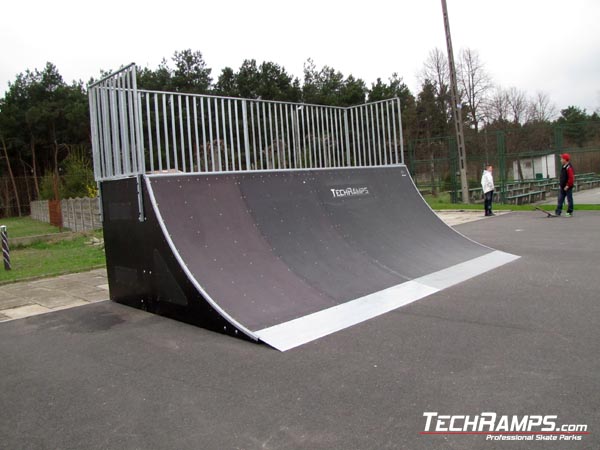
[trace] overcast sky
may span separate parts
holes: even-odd
[[[298,2],[251,0],[134,2],[107,0],[97,2],[32,0],[27,2],[5,1],[0,8],[2,19],[0,30],[1,53],[0,74],[0,93],[4,93],[19,72],[43,68],[48,61],[54,63],[67,83],[99,76],[101,69],[110,71],[130,62],[155,70],[162,58],[170,59],[174,52],[186,49],[201,51],[215,81],[223,67],[239,68],[244,59],[271,61],[284,66],[287,72],[302,79],[303,63],[311,57],[318,68],[327,65],[343,73],[362,79],[370,86],[378,77],[386,80],[395,72],[401,76],[415,95],[419,90],[417,75],[431,50],[437,47],[446,52],[441,0],[371,0],[367,1],[309,0]],[[496,84],[506,88],[515,86],[531,95],[538,91],[546,92],[558,110],[573,105],[586,109],[588,113],[600,109],[600,0],[506,0],[495,2],[484,0],[447,0],[455,57],[464,47],[476,50]]]

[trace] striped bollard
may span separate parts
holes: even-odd
[[[2,243],[2,250],[4,263],[4,267],[7,271],[11,270],[10,259],[10,253],[8,240],[7,229],[3,224],[0,228],[0,232]]]

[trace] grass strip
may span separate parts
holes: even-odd
[[[105,266],[105,255],[103,245],[90,245],[91,237],[102,238],[102,232],[98,231],[86,236],[80,236],[72,240],[62,240],[54,242],[39,242],[26,247],[16,248],[10,252],[12,270],[7,271],[0,267],[0,285],[13,282],[86,271]]]

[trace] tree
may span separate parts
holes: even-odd
[[[211,73],[212,69],[208,68],[200,51],[192,52],[191,48],[179,52],[175,52],[172,58],[175,66],[171,79],[171,90],[177,92],[184,92],[202,94],[209,93],[212,83]]]
[[[81,82],[70,85],[65,84],[57,68],[51,63],[47,63],[42,71],[34,70],[17,75],[16,81],[9,84],[9,90],[0,103],[0,125],[8,156],[13,162],[30,160],[30,167],[37,195],[39,196],[38,176],[46,172],[57,174],[60,150],[67,144],[89,143],[89,109],[86,96]]]
[[[253,60],[244,60],[237,73],[234,78],[237,91],[240,97],[245,98],[251,98],[255,99],[259,97],[260,85],[260,75],[256,60],[252,59]]]
[[[258,66],[255,59],[244,61],[236,74],[232,69],[228,67],[222,70],[214,90],[218,95],[237,96],[244,98],[298,102],[301,96],[301,90],[299,86],[299,81],[288,74],[284,68],[273,62],[263,62]]]
[[[300,101],[301,93],[299,86],[299,81],[294,79],[291,75],[286,72],[285,68],[273,62],[264,62],[259,66],[258,73],[258,89],[257,93],[259,97],[265,100],[274,100],[296,102]]]
[[[90,156],[87,150],[86,146],[69,146],[69,150],[68,155],[61,164],[64,173],[63,182],[61,186],[61,198],[67,198],[88,197],[91,191],[94,191],[94,175]]]
[[[5,99],[0,99],[0,142],[2,146],[3,156],[6,163],[13,190],[13,194],[16,200],[17,206],[17,210],[19,217],[22,214],[18,191],[16,186],[15,175],[12,166],[8,148],[9,148],[9,142],[16,143],[16,138],[8,138],[17,130],[15,105],[8,104]]]
[[[39,187],[37,183],[37,169],[35,153],[35,139],[28,130],[25,117],[31,103],[31,99],[29,93],[29,86],[33,81],[34,76],[32,72],[28,71],[24,74],[18,74],[14,83],[9,82],[9,88],[0,105],[0,125],[2,134],[8,146],[9,158],[18,155],[18,159],[30,159],[31,164],[29,166],[35,182],[34,183],[36,192],[39,196]]]
[[[430,52],[418,77],[422,87],[427,82],[432,84],[438,104],[440,109],[446,110],[446,115],[450,121],[452,117],[452,113],[450,107],[450,74],[447,56],[437,47],[430,51]]]
[[[568,108],[561,110],[561,116],[557,119],[556,123],[561,125],[565,137],[571,141],[576,143],[577,147],[583,147],[583,145],[588,138],[588,122],[590,119],[586,111],[574,106],[569,106]]]
[[[238,92],[236,75],[233,70],[233,69],[229,67],[222,68],[222,70],[214,87],[213,92],[218,95],[225,96],[234,97],[239,95]]]
[[[155,71],[148,68],[137,68],[137,87],[148,90],[163,91],[170,91],[172,73],[168,66],[167,60],[163,58],[159,64],[158,68]]]
[[[436,96],[435,87],[431,81],[426,80],[422,87],[421,91],[418,95],[416,103],[416,110],[419,133],[419,137],[429,139],[438,136],[443,136],[447,131],[447,123],[444,111],[440,111]]]
[[[17,213],[20,218],[22,214],[21,207],[18,190],[17,189],[15,178],[10,159],[8,155],[8,151],[7,147],[6,142],[2,134],[0,132],[0,142],[2,147],[3,153],[3,158],[5,159],[7,166],[11,183],[13,190],[13,194],[15,198],[17,206]]]
[[[391,77],[388,79],[388,83],[383,82],[379,77],[375,83],[372,83],[371,88],[368,93],[368,101],[373,102],[395,98],[400,98],[402,124],[405,138],[409,139],[414,137],[412,131],[414,130],[416,122],[415,99],[410,90],[403,80],[397,73],[393,73]]]
[[[313,60],[310,58],[304,62],[303,69],[304,77],[302,89],[302,93],[303,103],[319,104],[320,98],[319,73]]]
[[[371,88],[368,93],[368,101],[372,102],[399,97],[402,101],[404,98],[405,103],[409,104],[408,98],[411,97],[414,103],[414,98],[411,93],[410,90],[401,77],[399,77],[397,73],[393,73],[391,77],[388,79],[388,83],[382,82],[381,78],[377,78],[376,82],[371,84]]]
[[[547,93],[539,90],[530,101],[528,111],[528,122],[539,123],[550,122],[556,115],[556,106],[551,101]]]
[[[302,98],[305,103],[318,104],[333,106],[349,106],[357,104],[364,103],[367,90],[366,86],[363,80],[354,78],[352,75],[345,79],[343,74],[328,66],[324,66],[318,71],[312,59],[308,59],[304,65],[304,83],[302,89]]]
[[[149,90],[156,90],[172,92],[180,92],[202,94],[206,94],[210,92],[212,87],[212,80],[211,75],[212,69],[208,68],[200,51],[192,51],[190,48],[182,51],[175,51],[171,59],[175,68],[171,68],[167,60],[163,58],[155,71],[147,68],[138,68],[138,87]]]
[[[366,85],[362,79],[357,79],[350,74],[344,81],[339,93],[340,105],[345,106],[350,106],[364,103],[367,91]]]
[[[526,120],[528,104],[527,100],[527,96],[525,92],[515,87],[510,87],[506,93],[509,108],[512,116],[512,120],[514,124],[523,124]]]
[[[461,93],[461,97],[467,105],[467,116],[472,127],[477,131],[481,120],[479,116],[481,108],[493,87],[492,79],[485,69],[485,65],[481,60],[477,51],[468,48],[461,51],[457,71],[458,82]]]
[[[509,122],[510,108],[510,102],[508,92],[498,86],[493,93],[482,107],[480,117],[484,122],[498,124],[504,127]]]
[[[418,137],[425,139],[425,143],[428,153],[427,157],[430,163],[430,179],[432,190],[432,194],[436,196],[435,167],[435,146],[431,138],[444,135],[447,130],[447,120],[445,111],[440,110],[435,88],[434,83],[429,80],[425,80],[416,102],[416,115],[418,126]]]
[[[304,71],[304,78],[303,95],[305,103],[310,103],[334,106],[341,106],[340,93],[343,85],[344,77],[342,73],[326,65],[321,69],[317,71],[311,59],[309,65],[305,64]]]

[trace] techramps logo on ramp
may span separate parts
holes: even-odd
[[[369,187],[365,186],[355,187],[335,188],[331,188],[330,191],[334,199],[335,198],[343,198],[362,197],[370,195]]]

